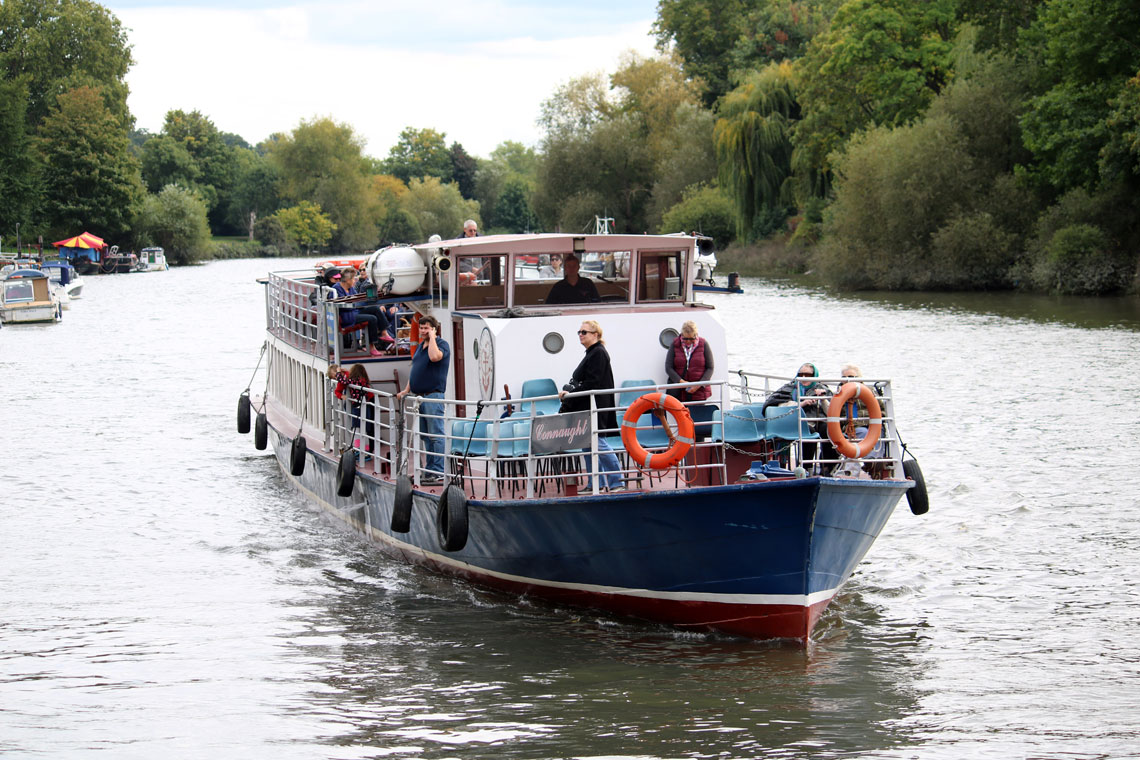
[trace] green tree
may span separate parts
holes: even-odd
[[[809,167],[822,172],[830,171],[829,157],[857,131],[872,126],[899,126],[915,121],[950,80],[955,24],[955,0],[933,0],[917,3],[907,0],[849,0],[838,9],[830,27],[811,41],[806,55],[797,62],[797,97],[803,114],[792,135],[797,153],[795,163],[797,175]]]
[[[453,142],[449,149],[449,154],[451,162],[451,177],[456,184],[464,198],[471,199],[476,198],[476,177],[478,166],[478,161],[467,153],[461,144]]]
[[[965,137],[953,119],[943,116],[928,118],[915,125],[895,128],[879,127],[857,135],[837,158],[835,192],[818,257],[820,273],[832,282],[849,287],[870,287],[888,289],[919,289],[943,285],[933,281],[932,239],[946,224],[968,212],[985,175],[969,154]]]
[[[37,142],[42,159],[44,184],[44,213],[49,233],[63,235],[86,229],[101,232],[103,237],[113,240],[125,234],[129,229],[144,195],[138,163],[130,152],[127,129],[106,106],[98,91],[90,87],[81,87],[58,95],[55,107],[40,127]]]
[[[700,81],[704,87],[704,106],[711,107],[717,99],[731,88],[730,72],[733,64],[732,53],[737,43],[745,34],[747,27],[747,10],[750,4],[744,0],[660,0],[658,4],[658,17],[653,28],[662,51],[671,44],[681,57],[685,73],[692,79]]]
[[[182,265],[191,264],[208,257],[212,246],[205,204],[193,190],[169,184],[158,193],[146,197],[136,224],[136,232],[153,243],[163,247],[172,264]]]
[[[302,201],[294,206],[278,210],[274,215],[284,230],[288,238],[299,245],[306,251],[325,246],[337,228],[328,215],[324,213],[319,206],[307,201]]]
[[[736,210],[737,236],[743,238],[749,237],[755,218],[762,209],[773,210],[788,206],[792,199],[786,185],[792,172],[792,147],[790,131],[799,114],[798,104],[795,97],[791,64],[769,64],[724,97],[714,135],[720,182],[732,199]]]
[[[317,205],[326,212],[335,226],[331,246],[335,250],[359,251],[374,248],[378,240],[376,199],[370,184],[370,166],[363,156],[361,140],[348,124],[337,124],[327,117],[302,123],[288,135],[277,135],[267,145],[268,157],[279,175],[278,193],[281,200],[287,203],[306,201]]]
[[[22,81],[0,80],[0,231],[9,236],[16,223],[27,223],[33,219],[32,214],[37,205],[40,190],[35,152],[32,148],[32,139],[28,132],[26,117],[27,93]]]
[[[125,131],[133,122],[127,108],[128,89],[124,78],[133,62],[126,33],[118,19],[104,6],[88,0],[5,0],[0,6],[0,69],[7,79],[23,79],[28,91],[26,116],[29,127],[34,130],[58,107],[57,97],[84,86],[98,91],[106,109]]]
[[[732,240],[736,221],[733,202],[728,196],[717,187],[695,185],[685,192],[683,200],[668,210],[664,215],[659,232],[665,234],[676,232],[691,232],[695,231],[713,238],[716,245],[722,248]]]
[[[1044,92],[1030,101],[1022,119],[1025,143],[1035,157],[1027,173],[1059,193],[1075,187],[1092,187],[1099,181],[1100,155],[1115,139],[1109,124],[1116,103],[1128,100],[1128,82],[1140,72],[1140,47],[1132,34],[1122,32],[1140,29],[1140,6],[1132,0],[1107,0],[1095,3],[1078,0],[1046,0],[1035,24],[1021,35],[1021,52],[1040,61]]]
[[[279,206],[277,187],[279,179],[275,166],[266,158],[249,149],[237,147],[233,149],[236,167],[234,187],[229,197],[229,217],[231,226],[246,228],[251,240],[254,236],[253,228],[257,221],[273,213]]]
[[[478,204],[476,201],[464,199],[454,183],[443,184],[437,177],[425,177],[421,179],[414,179],[409,183],[407,193],[402,196],[400,202],[401,206],[416,222],[423,235],[440,234],[443,239],[459,237],[464,221],[469,218],[480,221]]]
[[[499,227],[496,210],[499,197],[507,181],[517,180],[523,182],[532,192],[537,178],[538,157],[535,150],[518,142],[506,141],[496,146],[488,159],[480,161],[476,173],[476,190],[475,197],[479,203],[482,216],[489,229]]]
[[[596,125],[617,111],[618,107],[611,98],[604,76],[599,71],[575,78],[557,88],[551,96],[542,103],[538,123],[549,137],[563,137],[586,134]]]
[[[196,162],[184,145],[169,135],[162,134],[153,137],[143,144],[140,157],[142,177],[150,193],[157,193],[168,185],[174,184],[190,189],[197,189],[201,173]]]
[[[674,122],[663,143],[661,156],[657,162],[649,207],[647,212],[649,229],[660,229],[664,213],[683,199],[684,192],[692,186],[713,183],[717,177],[717,163],[714,148],[713,134],[716,118],[712,112],[696,104],[680,104],[674,116]]]
[[[527,183],[520,178],[516,177],[507,180],[499,197],[496,212],[496,227],[511,233],[520,233],[530,231],[536,231],[537,219],[531,207],[530,198],[531,192]]]
[[[407,183],[414,178],[435,177],[445,182],[453,180],[453,169],[452,156],[447,147],[444,134],[430,128],[418,129],[409,126],[402,131],[396,144],[390,149],[389,154],[383,165],[384,173],[392,175]]]

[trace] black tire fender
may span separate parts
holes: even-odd
[[[352,494],[356,476],[356,458],[355,451],[351,449],[347,449],[341,455],[338,466],[337,477],[337,495],[343,497],[347,497]]]
[[[391,521],[391,531],[401,533],[407,533],[410,528],[410,524],[412,508],[412,494],[413,490],[411,480],[407,475],[402,474],[397,476],[395,489],[393,510]]]
[[[265,412],[263,411],[257,415],[254,433],[254,445],[257,450],[266,450],[268,442],[268,426]]]
[[[305,469],[307,449],[307,443],[302,435],[299,432],[297,436],[292,442],[290,454],[290,474],[296,477],[303,475]]]
[[[239,397],[237,412],[237,429],[240,434],[249,434],[251,427],[251,404],[248,392],[243,392]]]
[[[914,481],[915,486],[907,491],[907,497],[911,512],[916,515],[926,514],[929,510],[929,500],[926,486],[922,472],[916,460],[911,459],[903,462],[903,469],[906,477]]]
[[[437,531],[440,545],[443,550],[449,552],[459,551],[466,546],[468,535],[468,512],[465,492],[458,485],[450,484],[443,490],[437,510]]]

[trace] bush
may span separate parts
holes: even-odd
[[[141,238],[147,238],[163,248],[171,265],[191,264],[213,255],[205,205],[194,191],[168,184],[162,191],[145,199],[137,224]]]
[[[929,279],[933,260],[930,241],[942,226],[968,209],[963,207],[976,197],[983,178],[966,149],[966,140],[950,117],[932,117],[912,126],[896,128],[875,128],[852,139],[845,153],[836,158],[836,195],[825,222],[825,235],[815,259],[825,279],[840,286],[903,289],[922,287]]]
[[[931,265],[925,277],[917,273],[914,281],[918,287],[933,289],[966,290],[1011,287],[1010,273],[1019,251],[1018,236],[1002,228],[995,216],[984,211],[960,215],[952,219],[935,233],[930,243]]]
[[[267,249],[272,249],[278,252],[274,255],[286,256],[296,256],[299,252],[298,247],[289,240],[284,227],[276,216],[268,216],[258,219],[255,223],[253,232],[256,240]]]
[[[1086,295],[1104,294],[1122,290],[1132,274],[1131,268],[1111,251],[1109,237],[1100,229],[1088,224],[1076,224],[1059,230],[1053,235],[1046,247],[1043,256],[1033,265],[1032,278],[1035,287],[1059,294]]]
[[[697,231],[712,238],[718,249],[726,247],[733,240],[735,228],[735,213],[732,201],[719,188],[705,185],[693,185],[684,191],[682,200],[665,212],[659,232],[666,233],[684,231]]]

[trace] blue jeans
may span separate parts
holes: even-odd
[[[605,439],[598,437],[598,458],[601,470],[602,483],[605,487],[614,488],[622,486],[624,482],[620,470],[620,464],[612,448]],[[585,456],[586,473],[592,473],[592,457],[588,451]],[[591,489],[593,481],[591,478]]]
[[[445,407],[442,403],[430,402],[426,399],[443,399],[443,392],[422,394],[422,399],[419,410],[420,416],[419,427],[424,450],[429,452],[426,457],[425,469],[439,474],[444,474],[444,461],[442,455],[444,444],[444,422],[443,417]]]

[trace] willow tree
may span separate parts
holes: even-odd
[[[741,84],[725,96],[720,105],[720,116],[714,130],[719,182],[734,200],[738,238],[748,238],[755,218],[764,209],[776,210],[790,201],[787,191],[791,170],[792,144],[789,138],[789,131],[799,114],[792,78],[792,66],[787,62],[767,66],[752,74]]]

